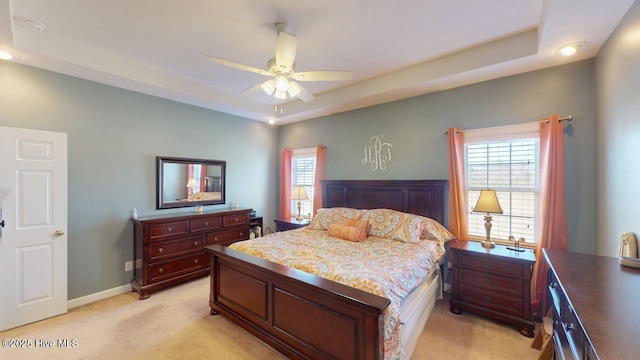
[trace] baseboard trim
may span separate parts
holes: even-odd
[[[69,300],[68,300],[67,304],[67,308],[70,309],[91,303],[97,301],[105,299],[113,296],[123,294],[131,291],[131,286],[132,285],[128,284],[117,287],[92,294]]]

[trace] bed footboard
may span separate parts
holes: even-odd
[[[383,340],[384,335],[383,316],[390,303],[388,299],[340,284],[300,271],[241,253],[219,245],[205,247],[211,255],[211,274],[210,305],[212,314],[220,313],[272,347],[291,359],[384,359]]]

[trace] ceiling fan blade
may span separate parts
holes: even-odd
[[[291,97],[295,97],[296,96],[302,100],[306,102],[309,102],[314,100],[315,99],[313,95],[297,83],[293,81],[290,81],[289,86],[288,92]]]
[[[223,59],[214,57],[213,56],[205,55],[205,59],[212,62],[242,70],[248,71],[256,73],[267,76],[271,76],[272,75],[269,71],[242,64]]]
[[[278,36],[276,52],[276,65],[280,68],[286,71],[292,68],[295,58],[297,50],[297,38],[294,36],[284,32],[279,32]]]
[[[266,86],[268,87],[268,83],[273,81],[273,79],[262,82],[256,85],[241,92],[242,95],[251,94],[261,91],[264,91],[268,93],[265,89],[265,85]],[[275,89],[275,85],[273,88]],[[273,93],[273,92],[274,91],[270,92]]]
[[[298,72],[293,75],[293,78],[299,81],[343,81],[351,79],[351,71],[329,71],[316,71]]]

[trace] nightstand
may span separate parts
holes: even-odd
[[[494,248],[483,248],[480,242],[452,240],[450,246],[453,270],[452,283],[451,313],[460,314],[465,310],[484,316],[515,325],[523,336],[533,337],[535,328],[531,310],[531,280],[535,261],[535,255],[533,250],[528,249],[523,252],[510,251],[506,246],[498,245]]]
[[[309,225],[309,219],[304,219],[298,222],[295,217],[285,219],[278,219],[274,220],[276,224],[276,232],[292,230],[307,226]]]
[[[257,235],[256,231],[256,227],[260,227],[260,234],[264,234],[263,221],[263,220],[262,216],[255,216],[255,215],[250,217],[250,232],[254,233],[254,235]]]

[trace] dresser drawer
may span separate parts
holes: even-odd
[[[178,256],[202,250],[205,245],[205,236],[202,235],[174,241],[169,241],[158,243],[154,243],[149,246],[149,256],[152,262],[171,256]]]
[[[189,273],[203,268],[207,265],[204,260],[205,254],[203,253],[183,257],[173,260],[155,264],[149,266],[149,275],[151,283],[174,277],[183,274]]]
[[[486,259],[476,256],[471,256],[462,254],[458,254],[457,261],[458,266],[468,268],[500,275],[505,275],[520,278],[525,278],[527,271],[523,265],[500,261],[494,258],[490,259]]]
[[[250,222],[250,215],[248,214],[238,214],[236,215],[227,215],[223,216],[223,226],[225,227],[229,227],[239,225],[244,225],[244,224],[248,225]]]
[[[523,310],[523,303],[522,299],[499,296],[487,291],[473,287],[463,285],[459,285],[459,289],[460,301],[480,306],[480,307],[494,310],[506,314],[518,317],[522,317],[524,313]]]
[[[212,217],[204,218],[200,219],[190,220],[190,228],[191,232],[215,229],[222,227],[222,221],[221,217],[217,216],[218,217]]]
[[[502,293],[509,296],[522,297],[523,293],[522,280],[507,278],[487,273],[482,273],[475,270],[471,270],[463,268],[459,268],[459,280],[461,285],[466,285],[472,287],[476,287],[489,290],[489,291]]]
[[[152,241],[158,241],[158,239],[163,239],[171,236],[185,234],[188,232],[187,221],[181,221],[179,222],[174,222],[152,225],[149,226],[150,230],[150,234],[149,239]]]
[[[244,240],[248,239],[249,227],[244,227],[239,229],[209,234],[207,236],[207,245],[219,244],[223,245],[227,245],[236,241]]]

